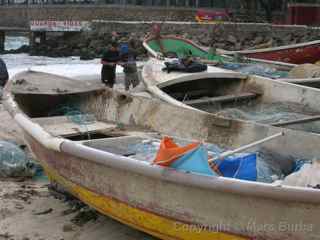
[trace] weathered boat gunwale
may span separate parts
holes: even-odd
[[[221,177],[210,177],[198,175],[179,172],[174,170],[144,163],[125,157],[116,155],[103,151],[91,148],[69,140],[52,136],[48,133],[39,125],[33,122],[30,118],[23,114],[13,99],[13,95],[6,90],[4,96],[4,102],[5,106],[21,128],[46,148],[63,153],[70,154],[103,165],[133,172],[162,180],[184,185],[237,194],[254,196],[292,202],[319,203],[320,199],[320,194],[318,190],[307,188],[280,186],[256,182],[251,182],[240,180]]]
[[[184,82],[193,81],[199,79],[204,79],[209,78],[213,76],[213,73],[207,72],[199,72],[201,73],[191,74],[185,74],[187,75],[182,74],[179,76],[171,80],[158,84],[157,86],[161,88],[175,84]],[[248,77],[247,75],[235,72],[227,72],[229,73],[223,72],[215,72],[214,74],[215,78],[219,78],[230,79],[234,78],[241,79],[245,79]]]
[[[236,53],[243,54],[260,53],[277,51],[282,50],[292,49],[297,48],[305,47],[314,45],[318,45],[320,44],[320,40],[316,40],[314,41],[306,42],[302,43],[285,45],[285,46],[274,47],[258,49],[249,50],[231,51],[226,50],[222,49],[217,49],[217,50],[220,54],[224,54],[231,55]]]

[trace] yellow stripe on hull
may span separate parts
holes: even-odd
[[[248,240],[248,238],[241,237],[229,234],[218,232],[211,232],[206,229],[202,229],[199,227],[179,222],[136,208],[130,206],[126,204],[111,198],[97,194],[85,188],[75,184],[61,176],[53,169],[45,166],[45,170],[50,180],[58,183],[65,187],[73,194],[90,206],[94,208],[103,214],[111,217],[125,224],[159,238],[167,240],[176,240],[180,239],[193,240]]]

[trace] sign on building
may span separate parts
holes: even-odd
[[[85,31],[90,30],[90,22],[86,21],[75,21],[71,20],[67,21],[63,21],[43,20],[34,20],[30,21],[30,30],[33,31],[45,31],[66,32],[74,32]]]

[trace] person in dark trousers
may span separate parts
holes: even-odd
[[[115,84],[116,72],[116,66],[118,62],[120,59],[120,54],[118,49],[118,45],[116,42],[112,42],[111,46],[103,55],[101,61],[102,66],[101,77],[101,81],[107,86],[111,88],[113,88],[114,82]]]
[[[3,87],[4,87],[7,82],[9,78],[9,77],[6,65],[4,61],[0,58],[0,86]]]

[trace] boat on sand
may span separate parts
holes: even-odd
[[[246,74],[256,75],[293,83],[306,86],[318,88],[320,87],[320,68],[317,66],[307,66],[307,69],[303,66],[281,62],[274,60],[265,60],[252,57],[233,57],[236,56],[242,56],[236,52],[231,52],[227,55],[214,53],[210,53],[209,48],[202,47],[191,41],[180,36],[166,35],[158,39],[152,36],[145,39],[143,45],[151,57],[155,58],[164,57],[168,59],[172,58],[183,57],[190,54],[194,57],[199,59],[201,62],[221,68],[221,69],[230,70]],[[305,71],[309,72],[316,72],[316,74],[300,74]]]
[[[142,74],[142,78],[148,90],[155,96],[165,101],[178,106],[195,109],[216,114],[221,116],[249,121],[253,121],[271,125],[318,133],[320,133],[320,109],[318,102],[320,99],[320,90],[252,75],[246,75],[234,72],[221,71],[220,69],[213,67],[208,67],[207,71],[196,73],[167,72],[162,70],[165,66],[162,61],[155,59],[151,59],[144,67]]]
[[[217,145],[222,148],[231,149],[261,140],[280,132],[285,134],[268,142],[264,141],[250,149],[250,151],[265,152],[272,156],[273,164],[277,164],[284,173],[289,174],[296,158],[312,159],[320,157],[320,136],[315,134],[223,118],[204,112],[175,106],[153,99],[132,95],[74,80],[36,72],[25,72],[14,77],[6,86],[3,100],[5,107],[21,128],[26,142],[35,156],[41,163],[52,182],[60,184],[71,193],[100,212],[128,225],[163,239],[213,239],[236,240],[252,239],[317,240],[320,233],[320,229],[314,226],[318,220],[320,212],[320,193],[317,189],[251,181],[217,176],[209,176],[192,172],[179,171],[171,167],[163,167],[153,163],[147,156],[150,151],[144,144],[160,141],[163,135],[173,135],[178,139],[189,139]],[[273,228],[265,228],[266,224]],[[303,226],[298,229],[302,222]]]
[[[298,64],[311,63],[315,63],[320,60],[320,40],[316,40],[316,41],[294,44],[284,46],[265,48],[261,49],[245,50],[237,51],[217,50],[221,54],[230,55],[239,54],[251,58],[253,58],[287,63]]]

